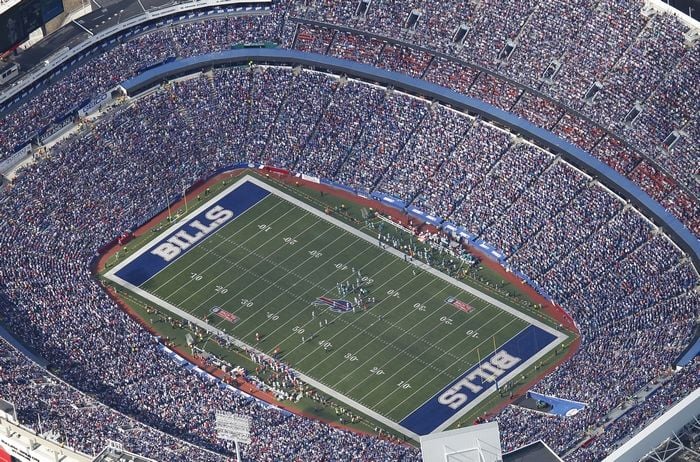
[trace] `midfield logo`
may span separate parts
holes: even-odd
[[[313,303],[313,305],[328,305],[332,311],[339,313],[345,313],[353,311],[353,304],[347,300],[337,299],[331,299],[327,297],[322,297],[317,298]]]

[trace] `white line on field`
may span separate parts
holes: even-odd
[[[320,285],[322,283],[338,272],[343,271],[344,270],[337,269],[317,283],[313,285],[312,290],[315,286],[319,288],[323,291],[322,296],[331,295],[334,289],[328,289]],[[368,248],[359,253],[354,255],[351,259],[346,262],[349,263],[360,257],[362,255],[371,248]],[[368,266],[383,255],[379,254],[373,258],[359,269],[363,269]],[[271,332],[267,334],[268,337],[271,336],[286,325],[281,325]],[[296,317],[301,315],[304,311],[298,311],[295,315],[290,318],[287,322],[288,323],[296,318]],[[291,306],[291,304],[287,304],[283,309],[278,312],[278,314],[281,314]],[[304,323],[301,327],[305,328],[313,321],[313,319]],[[284,339],[281,343],[285,341],[295,334],[291,334]],[[388,263],[384,268],[388,267],[392,263]],[[304,295],[309,292],[305,291],[302,295]],[[291,353],[295,348],[291,350],[287,353]]]
[[[116,275],[116,273],[152,248],[154,243],[160,242],[167,235],[183,227],[199,214],[205,205],[215,203],[230,193],[241,185],[246,181],[244,177],[202,205],[193,209],[190,213],[184,216],[178,224],[165,230],[154,239],[137,251],[121,263],[115,266],[112,270],[105,274],[105,277],[115,280],[111,277]],[[255,204],[244,211],[236,217],[233,218],[229,223],[234,221],[273,194],[269,194]],[[215,234],[218,229],[200,241],[200,243],[205,241],[209,237]],[[154,277],[170,265],[166,265],[163,269],[150,277],[149,280]],[[219,229],[225,228],[225,225]],[[146,280],[142,285],[146,283]]]
[[[389,348],[398,349],[394,344],[395,339],[392,339],[388,342],[381,340],[381,336],[394,327],[390,322],[389,326],[378,335],[374,335],[370,336],[385,344],[385,346],[377,351],[374,355],[362,362],[356,369],[367,364],[375,357]],[[341,360],[336,366],[321,377],[322,381],[339,367],[344,364]],[[439,294],[451,288],[446,287],[436,292],[427,300],[422,303],[428,303]],[[356,355],[374,343],[366,342],[361,348],[353,353]],[[399,322],[403,320],[407,317],[413,315],[414,311],[407,311],[405,315],[401,318]],[[361,331],[347,343],[349,343],[359,336],[365,333],[365,330]],[[378,319],[368,326],[368,328],[373,326],[381,319]],[[419,342],[428,333],[432,331],[432,329],[422,336],[418,338]],[[444,374],[446,372],[438,369],[433,365],[431,366],[436,369],[441,373]],[[409,354],[408,356],[420,361],[417,357]],[[410,330],[422,323],[415,323]],[[400,351],[398,355],[405,352],[406,349]],[[354,387],[346,392],[351,392],[355,387]],[[371,375],[367,377],[368,379]]]
[[[273,281],[264,278],[265,276],[276,269],[280,268],[283,263],[297,256],[299,252],[295,252],[283,260],[261,275],[256,275],[257,279],[244,288],[238,291],[236,295],[244,293],[249,288],[261,280],[268,282],[269,286],[264,290],[249,298],[249,300],[254,301],[273,286],[278,285],[280,279]],[[265,303],[262,307],[258,308],[259,312],[266,308],[285,293],[295,297],[295,300],[301,298],[295,294],[290,290],[303,281],[311,284],[308,280],[300,278],[288,288],[278,287],[278,292],[276,296]],[[314,257],[310,256],[292,268],[297,269],[315,258]],[[333,228],[329,228],[318,235],[306,245],[310,245],[315,239],[320,237]],[[340,236],[321,248],[323,250],[337,241],[342,236]],[[254,318],[250,317],[237,324],[237,328]],[[250,335],[254,330],[259,330],[262,325],[257,325],[250,332],[242,337]],[[234,265],[238,266],[235,262],[230,262]],[[305,245],[300,248],[305,248]]]
[[[503,383],[519,373],[547,353],[565,338],[565,334],[559,332],[538,320],[527,315],[474,288],[452,278],[419,261],[415,260],[410,264],[436,277],[443,280],[467,293],[474,295],[482,300],[550,333],[558,338],[552,342],[520,367],[503,377]],[[255,178],[245,175],[244,177],[218,195],[215,199],[225,196],[240,185],[247,181],[259,186],[316,216],[333,224],[373,245],[381,248],[373,238],[363,232],[352,227],[335,218],[324,213]],[[137,293],[147,299],[153,301],[202,327],[206,330],[231,339],[234,343],[254,351],[250,346],[232,337],[174,306],[116,277],[114,273],[139,255],[135,254],[108,273],[107,277]],[[346,402],[385,424],[415,439],[417,435],[409,430],[328,387],[318,381],[299,373],[302,379],[337,399]],[[438,431],[448,426],[480,401],[487,398],[492,393],[485,393],[457,414],[440,425]],[[387,247],[382,249],[400,260],[404,259],[403,253],[391,247]],[[442,353],[441,357],[453,350],[458,344]],[[175,228],[171,228],[163,233],[160,238],[166,233],[172,232]],[[140,252],[146,251],[149,246],[145,246]],[[195,211],[187,217],[194,216]],[[185,225],[185,221],[178,226]]]
[[[421,387],[417,388],[408,396],[388,412],[393,412],[397,408],[402,405],[408,400],[414,396],[420,391],[425,388],[435,380],[435,378],[432,378],[424,383]],[[463,355],[461,359],[463,360],[466,356],[471,354],[490,339],[487,336],[480,344],[473,348]],[[512,319],[492,335],[492,337],[508,327],[511,324],[516,320]],[[392,395],[396,390],[393,390],[388,396]],[[417,406],[416,409],[417,409],[421,406]],[[431,396],[428,400],[433,398]],[[425,403],[424,401],[421,405]]]
[[[412,344],[400,351],[388,360],[378,367],[383,370],[385,368],[414,345]],[[379,387],[385,385],[397,373],[410,365],[410,362],[406,362],[402,368],[388,376],[380,383],[376,386]],[[436,322],[434,327],[424,333],[418,340],[422,340],[436,329],[446,325],[441,321]],[[464,317],[462,322],[457,326],[453,326],[453,331],[461,328],[466,323],[473,323],[474,319],[473,317]],[[369,375],[361,380],[357,381],[355,385],[349,390],[347,392],[349,393],[363,384],[373,376]],[[427,315],[423,322],[415,323],[410,330],[418,326],[421,326],[428,321]],[[386,351],[386,348],[378,351],[371,357],[367,361],[371,360],[385,351]],[[449,286],[434,294],[442,293],[446,290],[450,290]],[[365,394],[361,401],[362,401],[372,392]],[[431,361],[436,362],[432,358]],[[393,341],[391,343],[393,346]]]
[[[233,244],[233,247],[226,247],[226,255],[233,253],[239,246],[247,243],[255,238],[259,237],[259,233],[252,234],[239,244],[234,243],[232,239],[250,226],[256,226],[257,224],[252,222],[228,236],[222,239],[213,249],[217,249],[225,244]],[[194,260],[188,263],[167,281],[156,288],[151,290],[153,292],[159,292],[170,282],[178,282],[177,278],[191,269],[199,262],[204,260],[205,265],[208,261],[208,252],[205,252]],[[303,218],[292,214],[291,216],[296,219],[277,232],[274,237],[277,237],[293,226]],[[215,261],[197,272],[200,274],[206,272],[215,266],[218,263]],[[204,288],[210,285],[208,281],[204,286],[191,293],[189,297],[179,302],[181,304],[188,300],[191,296],[197,293]],[[287,216],[289,212],[282,214],[271,222],[270,225],[275,224]],[[178,285],[178,288],[169,295],[172,296],[188,285],[183,285]],[[269,239],[259,245],[257,249],[261,248],[269,243]],[[224,272],[220,272],[217,276],[214,276],[214,280],[221,276]],[[278,203],[269,210],[274,209],[282,203]],[[201,244],[196,248],[205,248]],[[267,211],[262,215],[264,216],[268,213]],[[280,248],[284,248],[283,244]]]
[[[228,289],[239,279],[248,273],[253,274],[252,269],[253,270],[268,260],[266,259],[259,261],[235,279],[224,284],[222,287]],[[242,289],[237,289],[236,293],[232,293],[229,299],[235,299],[240,294],[258,282],[255,280]],[[198,305],[194,310],[197,310],[207,304],[219,294],[215,292]],[[283,249],[288,248],[288,244],[284,243],[269,255],[268,259]],[[276,269],[277,265],[275,265],[257,277],[263,280],[265,276]],[[212,280],[217,281],[221,276],[227,272],[228,268],[221,272]],[[219,256],[219,259],[214,259],[218,264],[222,258],[226,259],[231,252],[227,252],[223,257]],[[323,236],[328,231],[325,231],[318,234],[314,237],[314,240]],[[258,250],[270,242],[268,241],[262,244],[255,250]],[[296,254],[293,254],[282,260],[283,263]],[[293,236],[294,239],[297,239],[303,232]],[[299,222],[302,218],[298,218],[291,226]],[[317,221],[310,226],[313,226],[321,222]],[[187,300],[196,294],[191,294],[186,300]],[[243,320],[239,325],[243,324],[246,320]],[[211,253],[207,251],[207,255],[211,255]]]

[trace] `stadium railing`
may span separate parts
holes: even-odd
[[[169,23],[201,16],[218,14],[224,8],[223,12],[232,12],[237,10],[250,11],[263,11],[269,9],[272,0],[196,0],[178,4],[159,9],[145,12],[141,15],[127,19],[114,26],[93,35],[73,48],[65,47],[40,64],[31,69],[11,86],[0,94],[0,112],[4,111],[43,84],[42,79],[48,76],[52,76],[65,70],[68,66],[72,65],[98,46],[105,48],[116,43],[122,37],[128,37],[164,25],[167,20]]]
[[[477,99],[460,94],[444,87],[402,74],[334,57],[291,50],[275,49],[245,48],[185,58],[161,65],[123,82],[121,86],[129,96],[136,95],[160,83],[165,79],[193,73],[204,67],[220,66],[238,63],[252,63],[293,64],[324,70],[341,75],[350,75],[358,79],[392,86],[410,94],[416,94],[488,120],[561,156],[571,164],[585,171],[642,211],[644,215],[662,229],[693,261],[696,267],[700,266],[700,242],[679,220],[643,191],[633,182],[582,149],[543,129],[519,117]]]

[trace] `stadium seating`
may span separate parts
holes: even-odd
[[[617,166],[617,158],[644,155],[657,162],[672,179],[670,187],[658,189],[658,183],[644,189],[654,197],[665,198],[670,195],[700,194],[693,174],[698,172],[693,149],[699,140],[692,120],[700,102],[697,86],[692,84],[700,46],[686,46],[684,36],[687,27],[667,13],[648,18],[640,15],[641,3],[634,1],[606,0],[595,5],[581,0],[573,9],[566,1],[537,5],[511,1],[497,7],[485,2],[478,11],[458,11],[437,1],[424,6],[414,31],[407,33],[404,26],[411,9],[400,3],[373,5],[374,11],[365,18],[354,18],[356,2],[340,1],[310,7],[279,4],[272,15],[221,18],[183,24],[145,34],[90,60],[96,65],[75,70],[45,91],[41,101],[51,101],[50,107],[35,100],[22,106],[0,125],[0,159],[28,141],[47,132],[77,105],[141,70],[170,56],[183,57],[225,49],[236,43],[274,42],[306,51],[329,54],[364,62],[440,83],[526,117],[596,155],[606,128],[633,145],[631,149],[608,139],[605,161]],[[698,215],[697,205],[681,202],[669,209],[690,228]],[[455,29],[463,24],[469,25],[465,40],[469,47],[456,47],[452,41]],[[684,130],[680,142],[669,149],[663,144],[673,130]],[[594,82],[600,82],[602,88],[591,102],[583,103],[583,98]],[[517,44],[506,60],[498,54],[508,37]],[[625,123],[626,115],[641,101],[642,111],[635,123]],[[543,84],[541,78],[553,62],[560,63],[554,76]],[[294,20],[319,19],[328,24],[290,26]],[[440,51],[463,60],[464,65],[433,54]],[[401,40],[398,44],[386,43],[365,33]],[[336,31],[335,24],[355,28],[356,32]],[[546,93],[553,101],[534,94],[534,90]],[[518,31],[518,20],[527,21],[526,27]],[[487,67],[489,74],[467,65]]]
[[[156,95],[87,129],[88,136],[75,137],[57,147],[50,158],[25,172],[2,202],[2,230],[11,246],[2,245],[3,313],[10,328],[51,362],[65,380],[109,406],[144,423],[204,448],[226,453],[231,450],[216,439],[212,426],[214,410],[223,409],[254,414],[254,443],[245,448],[249,460],[287,460],[293,456],[306,460],[346,460],[350,454],[364,454],[372,460],[416,460],[416,449],[374,438],[337,430],[316,421],[294,416],[276,409],[266,409],[239,394],[220,387],[178,366],[162,352],[157,341],[118,309],[91,277],[88,267],[97,247],[112,235],[128,228],[152,211],[163,207],[163,191],[153,191],[150,184],[177,185],[197,179],[218,166],[226,165],[237,159],[217,149],[221,134],[244,137],[245,125],[223,116],[247,108],[231,98],[225,107],[213,103],[237,88],[247,97],[249,76],[245,71],[221,71],[215,80],[219,90],[207,101],[204,87],[211,84],[204,78],[175,85],[168,93]],[[96,428],[91,438],[71,434],[70,441],[89,453],[100,449],[111,436],[123,442],[127,448],[156,458],[162,448],[147,448]],[[83,429],[92,428],[91,416],[75,412],[62,427],[66,433],[73,426]],[[223,122],[197,131],[192,114]],[[17,399],[20,415],[32,415],[32,403]],[[25,200],[36,191],[43,190],[35,203]],[[279,72],[288,82],[290,71]],[[58,237],[67,233],[73,236],[66,241]],[[313,85],[313,77],[303,85]],[[79,172],[91,171],[88,177]],[[27,419],[33,426],[35,418]]]
[[[58,144],[48,158],[27,169],[0,202],[0,312],[13,332],[56,366],[66,384],[46,374],[5,344],[0,344],[0,394],[13,397],[23,423],[36,428],[38,419],[72,446],[89,453],[115,438],[130,450],[162,460],[224,460],[206,450],[231,453],[212,433],[214,411],[222,408],[256,415],[253,444],[245,449],[248,460],[418,460],[417,449],[335,429],[324,424],[271,409],[178,367],[164,355],[156,341],[121,312],[92,278],[88,268],[97,248],[164,207],[163,199],[222,166],[238,162],[260,162],[338,181],[351,187],[386,192],[429,213],[450,219],[504,252],[509,266],[526,274],[574,317],[582,333],[581,351],[534,388],[538,391],[588,403],[586,410],[571,418],[546,417],[507,407],[498,417],[506,449],[540,438],[560,452],[573,448],[614,406],[664,372],[689,342],[700,307],[697,272],[661,232],[595,181],[554,156],[485,122],[415,97],[311,71],[259,67],[218,69],[206,76],[171,85],[81,128],[81,132]],[[700,236],[698,162],[700,93],[692,81],[698,66],[698,46],[684,46],[684,25],[669,15],[641,16],[639,1],[617,0],[536,3],[532,1],[483,2],[458,8],[455,2],[424,2],[415,28],[404,27],[413,7],[401,1],[374,3],[366,17],[354,17],[358,2],[335,0],[326,2],[278,4],[265,16],[220,17],[153,30],[87,59],[0,121],[0,161],[25,142],[50,132],[76,105],[109,89],[148,66],[168,59],[227,49],[236,43],[272,41],[285,46],[369,63],[438,83],[511,111],[581,146],[634,181]],[[597,460],[629,432],[699,383],[696,365],[675,376],[649,400],[612,425],[610,433],[571,453],[572,460]],[[563,63],[550,84],[540,79],[554,59]],[[453,43],[454,30],[467,23],[466,47]],[[623,120],[638,100],[645,108],[633,124]],[[582,98],[596,80],[603,84],[598,96],[585,103]],[[684,131],[674,147],[662,146],[671,130]],[[507,58],[500,55],[508,37],[517,45]],[[306,17],[327,25],[295,24]],[[402,41],[391,45],[367,33]],[[337,32],[333,24],[356,29]],[[488,73],[457,60],[487,68]]]

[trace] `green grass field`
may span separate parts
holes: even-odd
[[[272,355],[279,347],[279,358],[302,374],[341,395],[397,423],[529,324],[524,318],[510,313],[378,246],[375,232],[366,228],[364,237],[321,216],[311,208],[294,204],[276,194],[270,194],[199,243],[139,287],[141,291],[180,309],[262,352]],[[357,306],[352,311],[339,313],[318,302],[318,297],[347,300]],[[212,313],[214,306],[233,313],[238,319],[233,323]],[[451,296],[473,307],[471,312],[463,312],[445,300]],[[348,292],[347,285],[356,287]]]

